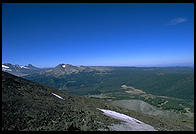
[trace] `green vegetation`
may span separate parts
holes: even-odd
[[[194,75],[193,68],[184,67],[152,68],[145,68],[123,67],[113,67],[109,73],[101,74],[97,71],[75,73],[67,75],[63,75],[58,77],[51,75],[48,76],[46,75],[35,74],[27,76],[24,76],[24,78],[38,82],[45,85],[60,89],[74,94],[81,95],[94,94],[114,92],[119,91],[123,84],[129,85],[142,90],[146,92],[146,93],[150,93],[156,95],[160,95],[167,96],[184,99],[189,100],[194,100]],[[69,82],[73,80],[75,82]]]
[[[181,101],[173,99],[172,100],[170,99],[164,99],[157,97],[153,99],[150,98],[148,99],[143,100],[146,102],[150,104],[160,108],[164,110],[170,110],[174,111],[178,113],[186,113],[185,106],[181,105],[179,105]],[[168,102],[166,103],[164,104],[164,102]],[[162,103],[163,105],[161,105]]]

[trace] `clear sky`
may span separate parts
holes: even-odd
[[[146,4],[136,3],[65,3],[33,3],[35,4],[29,3],[2,3],[2,61],[3,63],[7,62],[21,65],[32,64],[39,67],[53,67],[61,63],[77,65],[95,65],[130,66],[157,66],[180,65],[194,65],[194,5],[190,3],[163,3],[158,4],[150,3]]]

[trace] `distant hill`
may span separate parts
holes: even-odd
[[[46,85],[62,90],[66,90],[68,92],[79,95],[96,94],[119,91],[122,85],[124,84],[138,88],[148,93],[159,95],[174,97],[185,99],[189,99],[194,100],[194,69],[190,67],[96,67],[85,67],[82,69],[77,68],[79,67],[67,66],[63,69],[62,65],[38,74],[31,74],[27,76],[24,76],[24,78]]]

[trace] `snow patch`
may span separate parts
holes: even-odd
[[[105,113],[102,113],[113,118],[127,122],[129,125],[127,126],[130,126],[129,130],[138,131],[156,131],[153,127],[140,121],[136,119],[131,117],[124,114],[119,113],[114,111],[102,109],[96,108],[99,110]]]
[[[28,69],[30,68],[23,66],[19,66],[22,68]]]
[[[2,68],[9,68],[9,67],[2,64]]]
[[[61,66],[64,68],[67,66],[65,64]]]
[[[63,100],[65,99],[60,96],[54,93],[52,93],[53,95]]]

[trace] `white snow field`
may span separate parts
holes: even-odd
[[[63,100],[65,99],[60,96],[54,93],[52,93],[53,95]]]
[[[119,113],[114,111],[102,109],[96,108],[99,110],[105,113],[102,113],[113,118],[124,121],[125,122],[123,122],[120,124],[114,124],[111,126],[109,126],[109,128],[115,131],[156,131],[153,127],[140,121],[136,119],[131,117],[124,114]]]
[[[2,64],[2,68],[9,68],[9,67]]]
[[[65,66],[67,65],[62,65],[63,68],[67,67]]]

